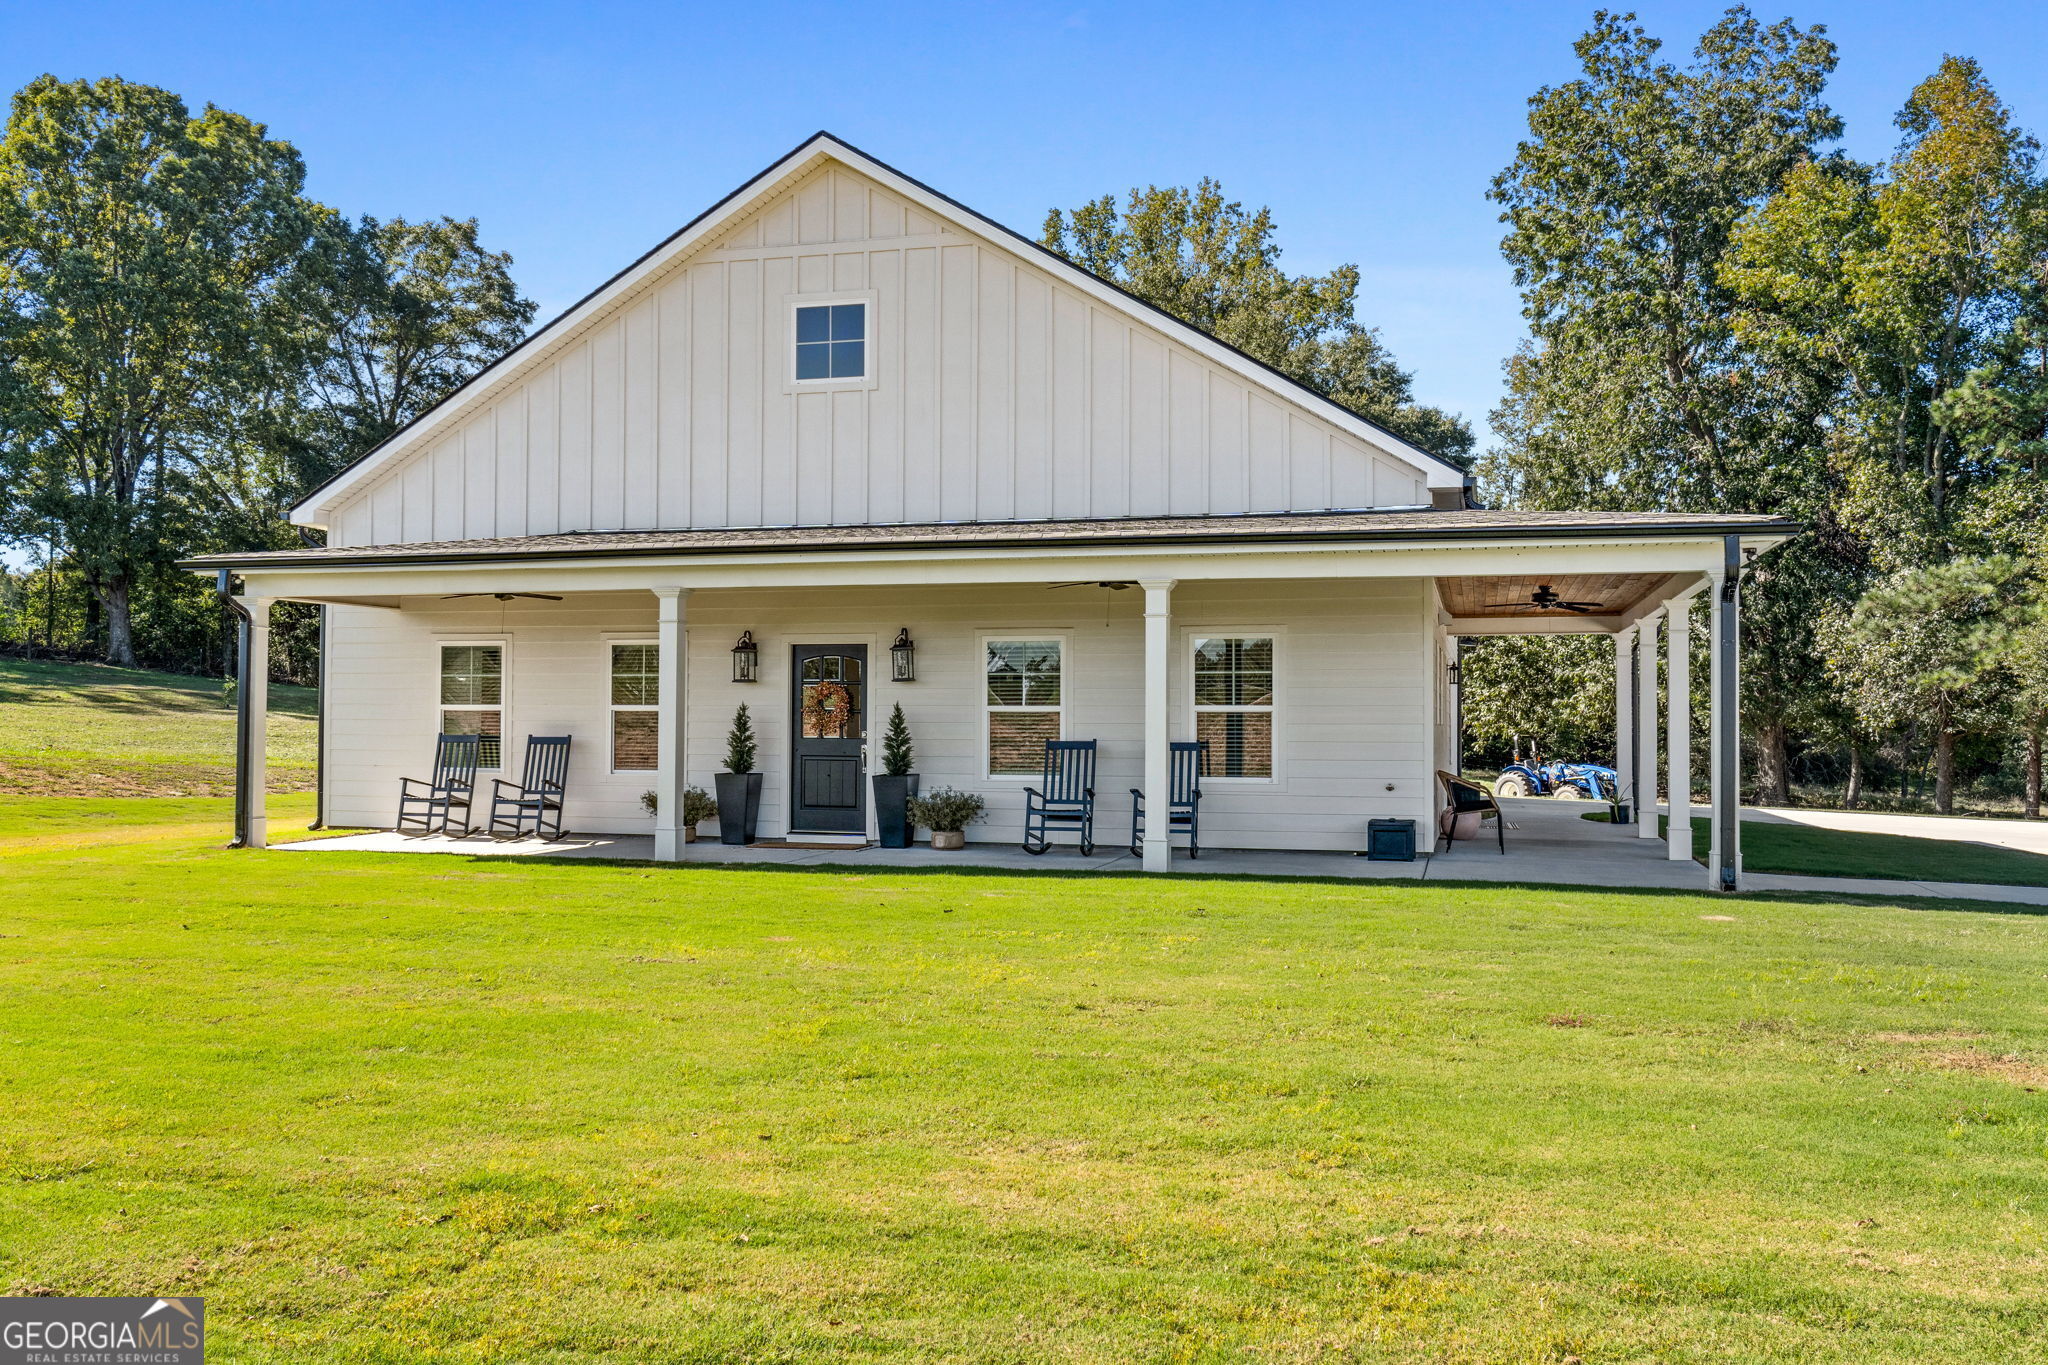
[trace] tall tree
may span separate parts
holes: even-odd
[[[1523,506],[1699,509],[1782,502],[1800,492],[1783,456],[1810,435],[1815,405],[1787,387],[1796,378],[1747,363],[1728,324],[1733,299],[1719,272],[1735,224],[1842,128],[1821,97],[1837,56],[1821,27],[1763,26],[1738,5],[1700,38],[1690,67],[1660,60],[1661,43],[1625,16],[1602,11],[1576,45],[1583,77],[1539,92],[1530,100],[1529,137],[1491,188],[1510,230],[1502,245],[1521,289],[1532,338],[1509,363],[1509,395],[1494,420],[1504,439],[1481,467],[1493,492]]]
[[[275,307],[322,229],[324,213],[302,196],[303,169],[297,152],[243,116],[210,106],[196,117],[169,91],[115,79],[67,82],[43,75],[16,94],[0,150],[0,363],[12,380],[4,390],[7,474],[27,494],[15,517],[57,522],[104,610],[107,656],[120,665],[137,663],[131,611],[139,577],[166,556],[159,495],[171,486],[198,433],[210,423],[209,395],[239,386],[241,372],[267,367],[270,349],[290,328],[290,307]]]
[[[520,295],[510,273],[511,256],[481,247],[476,219],[379,220],[367,216],[347,229],[347,247],[332,277],[327,309],[321,319],[318,358],[310,372],[305,401],[314,418],[307,445],[314,466],[303,472],[307,486],[318,483],[426,411],[521,339],[536,312],[534,303]]]
[[[1288,275],[1279,264],[1281,254],[1270,209],[1249,210],[1225,197],[1219,182],[1205,178],[1195,188],[1154,186],[1131,190],[1122,208],[1110,194],[1070,211],[1051,210],[1044,224],[1041,243],[1078,265],[1254,357],[1401,437],[1445,459],[1462,460],[1474,444],[1469,424],[1457,416],[1414,402],[1411,380],[1374,330],[1357,321],[1359,270],[1344,264],[1324,275]]]
[[[1824,365],[1839,376],[1840,397],[1828,441],[1845,493],[1841,511],[1885,569],[1913,567],[1958,554],[2025,551],[2012,532],[2039,527],[2048,389],[2048,197],[2044,197],[2034,140],[2017,129],[1974,61],[1952,57],[1915,89],[1896,120],[1904,135],[1899,151],[1883,169],[1838,162],[1802,165],[1737,234],[1726,277],[1745,305],[1735,318],[1740,331],[1775,363]]]

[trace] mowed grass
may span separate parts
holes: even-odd
[[[1745,820],[1742,825],[1743,866],[1750,871],[1793,874],[2031,886],[2048,886],[2048,857],[1999,845],[1969,841],[1967,820],[1955,820],[1956,839],[1936,839]],[[1694,856],[1706,859],[1711,845],[1711,821],[1706,817],[1693,817]],[[1659,816],[1660,838],[1668,831],[1668,816]],[[1605,820],[1606,812],[1593,812],[1582,818]]]
[[[225,796],[233,790],[235,713],[218,681],[100,665],[0,658],[0,794],[59,796]],[[310,689],[274,684],[269,693],[269,787],[278,792],[311,790],[315,769],[316,693]]]
[[[204,1294],[216,1361],[2013,1361],[2048,1357],[2048,918],[1965,909],[1457,885],[716,869],[350,853],[226,852],[203,803],[0,800],[0,1292]],[[273,803],[277,825],[308,814],[297,796]]]

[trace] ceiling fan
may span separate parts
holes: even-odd
[[[502,602],[518,598],[559,601],[564,599],[558,595],[528,592],[470,592],[443,595],[445,600],[474,597],[491,597]]]
[[[1526,601],[1490,603],[1485,605],[1489,608],[1503,608],[1533,606],[1541,610],[1560,610],[1582,614],[1600,609],[1604,604],[1596,602],[1565,600],[1549,584],[1541,584],[1534,590]]]
[[[1081,581],[1077,582],[1057,583],[1048,585],[1048,589],[1058,589],[1084,587],[1094,587],[1112,590],[1122,590],[1135,586],[1134,582],[1122,581],[1100,581],[1094,582]]]

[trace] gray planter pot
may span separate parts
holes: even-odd
[[[721,843],[728,845],[747,845],[755,841],[763,775],[754,771],[746,774],[720,773],[715,775],[716,795]]]
[[[919,794],[920,775],[914,773],[901,776],[879,774],[872,777],[879,844],[885,848],[907,848],[911,845],[914,829],[909,820],[907,804]]]
[[[956,850],[964,848],[965,840],[963,831],[934,831],[931,836],[930,845],[934,850]]]

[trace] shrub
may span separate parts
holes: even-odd
[[[725,770],[737,774],[753,773],[757,757],[757,741],[753,730],[747,705],[743,703],[737,709],[727,740],[728,746]]]
[[[715,799],[702,788],[690,787],[684,792],[683,807],[683,825],[693,826],[717,817],[718,811]],[[655,791],[650,790],[642,793],[640,800],[645,810],[652,816],[658,812],[659,798]]]
[[[884,774],[893,777],[907,776],[913,769],[914,747],[901,704],[897,703],[894,707],[883,736],[882,761]]]
[[[952,788],[940,788],[909,803],[909,814],[915,825],[937,832],[959,832],[982,816],[987,806],[981,795]]]

